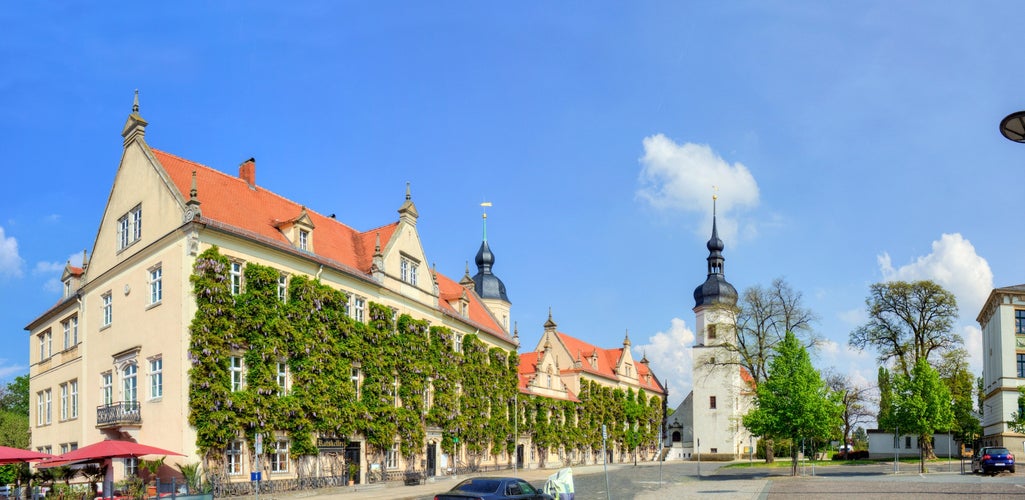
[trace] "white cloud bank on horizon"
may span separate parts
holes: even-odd
[[[739,209],[756,207],[759,202],[759,189],[757,183],[747,167],[740,163],[730,164],[724,160],[707,145],[688,143],[678,144],[661,133],[643,139],[644,155],[640,160],[642,167],[639,178],[640,187],[635,194],[655,208],[661,210],[679,210],[706,214],[700,233],[706,235],[710,231],[711,223],[713,186],[718,187],[718,229],[724,239],[735,241],[740,225],[734,214]],[[754,234],[754,226],[744,227],[745,234]]]
[[[695,335],[682,318],[672,318],[669,331],[659,332],[649,337],[648,344],[632,346],[631,354],[637,360],[646,355],[653,373],[669,390],[668,407],[675,409],[692,389],[692,362],[691,347],[694,343]]]
[[[0,276],[17,277],[22,276],[22,269],[24,262],[20,256],[18,250],[18,244],[16,238],[12,237],[6,237],[3,227],[0,227]]]
[[[976,253],[974,246],[959,233],[941,235],[940,239],[932,243],[932,254],[919,257],[909,264],[897,268],[893,267],[890,256],[885,252],[877,258],[884,280],[889,281],[899,280],[908,281],[927,279],[934,281],[956,296],[958,303],[960,316],[954,327],[964,339],[965,347],[969,354],[969,365],[973,373],[982,373],[982,353],[981,330],[974,320],[993,288],[993,275],[987,261]]]

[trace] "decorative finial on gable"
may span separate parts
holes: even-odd
[[[487,216],[486,209],[492,206],[492,202],[483,202],[479,205],[483,208],[483,213],[482,217],[483,223],[483,234],[482,238],[485,242],[487,241],[486,226]]]
[[[405,222],[410,225],[415,226],[418,213],[411,199],[411,193],[410,182],[407,181],[406,185],[405,200],[404,202],[398,211],[400,215],[400,220]]]
[[[381,250],[380,232],[379,231],[375,233],[375,248],[374,246],[375,255],[380,254]]]
[[[144,137],[147,122],[139,115],[139,93],[136,88],[134,95],[132,108],[132,112],[129,116],[125,124],[121,135],[124,139],[124,146],[126,147],[131,143]]]
[[[558,325],[553,321],[552,314],[552,310],[549,306],[548,320],[544,323],[544,327],[546,332],[552,330],[553,332]]]
[[[186,209],[183,215],[183,222],[187,223],[193,221],[196,217],[201,215],[201,203],[198,199],[197,176],[197,171],[193,170],[189,195],[189,199],[186,203]]]
[[[624,347],[629,347],[631,344],[629,337],[628,329],[627,329],[623,343]]]

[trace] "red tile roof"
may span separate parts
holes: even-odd
[[[555,333],[571,354],[575,363],[579,356],[581,363],[581,369],[571,368],[562,371],[580,371],[595,374],[613,380],[619,379],[614,370],[623,354],[624,348],[608,349],[603,349],[573,337],[561,332]],[[664,394],[664,389],[649,367],[643,363],[635,361],[635,369],[637,373],[637,383],[647,391]],[[590,359],[595,352],[597,356],[596,366],[591,366]],[[652,374],[650,381],[646,380],[648,374]]]
[[[523,394],[535,394],[531,389],[529,384],[533,378],[537,375],[538,371],[537,365],[540,359],[540,353],[532,351],[520,355],[520,359],[518,373],[519,391]],[[560,378],[556,378],[565,390],[568,401],[578,402],[580,401],[576,395],[570,390],[565,385]],[[551,397],[547,395],[541,395],[544,397]]]
[[[369,280],[376,240],[379,234],[382,249],[386,246],[398,226],[397,221],[361,233],[331,217],[324,216],[306,207],[258,186],[251,188],[245,180],[166,152],[152,149],[153,154],[167,173],[183,198],[188,199],[192,181],[192,173],[196,171],[197,198],[201,202],[202,222],[214,221],[235,230],[283,246],[292,247],[292,244],[277,227],[284,222],[297,220],[304,208],[316,229],[313,239],[313,247],[316,255],[342,264]],[[469,321],[476,327],[493,335],[511,342],[510,338],[487,311],[476,294],[470,291]],[[461,293],[463,287],[451,279],[439,274],[438,279],[441,294]],[[461,317],[445,300],[439,300],[439,309],[450,316]]]

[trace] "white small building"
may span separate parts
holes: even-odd
[[[869,458],[874,459],[892,458],[896,454],[902,458],[919,456],[921,452],[919,444],[919,437],[915,435],[903,434],[898,437],[892,432],[875,429],[867,430],[868,438]],[[932,442],[934,453],[938,458],[951,457],[958,458],[960,451],[960,442],[950,433],[938,433],[933,435]]]

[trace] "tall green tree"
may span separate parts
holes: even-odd
[[[781,439],[791,439],[796,443],[802,438],[827,439],[840,424],[841,405],[836,394],[831,393],[818,372],[812,365],[807,351],[793,333],[787,332],[770,364],[767,379],[756,388],[756,408],[743,417],[743,424],[755,434],[768,438]],[[792,457],[792,475],[797,475],[797,454],[796,447]]]
[[[903,432],[918,435],[921,461],[920,471],[925,472],[925,458],[933,458],[931,442],[932,435],[938,430],[948,429],[953,423],[953,414],[950,392],[941,380],[938,373],[925,358],[919,358],[913,368],[910,376],[898,375],[894,378],[892,399],[891,422]]]
[[[890,372],[885,367],[880,366],[878,370],[877,383],[880,394],[880,398],[878,408],[877,421],[880,429],[892,431],[894,430],[891,411],[892,407],[892,396],[893,392]]]
[[[850,334],[849,343],[852,347],[862,350],[870,347],[876,350],[881,364],[893,364],[896,371],[906,376],[910,376],[911,371],[919,359],[931,360],[932,354],[961,348],[964,340],[952,330],[958,316],[957,303],[954,295],[934,282],[926,280],[913,282],[895,281],[872,284],[866,303],[870,320]]]

